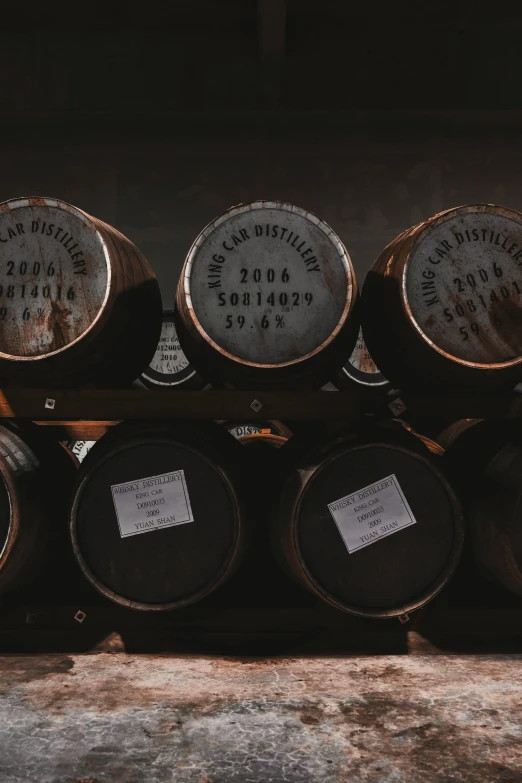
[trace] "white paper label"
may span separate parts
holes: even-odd
[[[182,470],[111,486],[115,509],[122,538],[194,521],[183,470]]]
[[[387,477],[356,492],[329,504],[328,507],[350,554],[398,531],[416,523],[414,516],[394,474]]]

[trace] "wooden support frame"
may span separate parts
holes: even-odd
[[[223,391],[141,390],[137,389],[119,390],[87,389],[64,390],[12,389],[8,388],[0,391],[0,418],[29,419],[43,426],[59,428],[65,439],[96,439],[105,433],[108,428],[122,420],[170,420],[175,419],[206,420],[230,420],[333,421],[356,422],[363,414],[372,412],[372,405],[350,392],[319,391],[314,393],[250,391]],[[462,418],[522,419],[522,394],[512,394],[481,396],[459,395],[432,396],[403,395],[402,400],[408,412],[418,418],[442,418],[455,421]]]

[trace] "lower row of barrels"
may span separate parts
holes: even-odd
[[[51,549],[67,544],[86,580],[110,600],[133,609],[160,611],[175,609],[194,603],[215,590],[255,553],[262,535],[270,538],[274,556],[266,561],[266,580],[279,565],[304,587],[334,607],[354,615],[382,618],[404,615],[424,605],[442,590],[458,567],[467,522],[478,564],[494,580],[522,596],[522,427],[467,420],[443,434],[446,452],[400,427],[392,425],[361,425],[358,429],[327,436],[326,432],[297,433],[288,439],[286,427],[242,433],[238,439],[218,423],[118,424],[95,444],[79,468],[68,450],[35,427],[3,422],[0,435],[0,593],[9,592],[37,574]]]

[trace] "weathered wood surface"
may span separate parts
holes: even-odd
[[[7,783],[82,781],[177,783],[265,783],[270,780],[286,783],[357,781],[361,783],[421,783],[439,781],[518,783],[522,777],[521,708],[522,669],[520,656],[458,657],[391,656],[375,658],[302,657],[298,658],[166,657],[98,654],[87,656],[32,656],[0,658],[0,718],[2,745],[0,776]]]

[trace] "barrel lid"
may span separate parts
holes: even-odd
[[[479,369],[490,369],[508,367],[522,362],[522,214],[500,206],[479,204],[454,208],[426,222],[408,235],[398,252],[407,255],[402,276],[402,296],[405,309],[419,334],[433,349],[456,362]]]
[[[316,590],[337,607],[354,614],[379,617],[399,615],[416,608],[435,595],[443,586],[455,568],[462,544],[462,520],[459,506],[447,482],[428,459],[406,449],[384,443],[375,443],[336,451],[312,472],[302,491],[295,510],[294,537],[301,564]]]
[[[91,330],[100,316],[109,295],[111,280],[111,271],[107,246],[93,219],[84,212],[65,202],[50,198],[20,198],[0,203],[0,356],[19,361],[33,361],[54,355],[73,344]]]
[[[174,310],[164,311],[160,340],[150,365],[139,378],[145,385],[157,387],[180,387],[188,384],[197,378],[197,373],[188,360],[181,347],[177,333],[174,318]],[[204,386],[206,382],[201,379],[200,387]]]
[[[310,212],[285,202],[261,200],[232,208],[209,224],[196,239],[186,259],[182,283],[185,299],[195,325],[205,340],[226,357],[254,367],[283,367],[303,361],[324,349],[336,336],[348,317],[356,296],[356,284],[349,255],[335,232],[325,223]]]
[[[200,451],[170,435],[142,435],[134,437],[113,438],[110,448],[100,448],[92,452],[74,502],[71,527],[74,551],[84,573],[100,592],[120,604],[139,609],[171,609],[190,603],[202,597],[221,581],[237,549],[239,517],[238,506],[234,491],[223,471]]]

